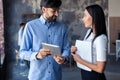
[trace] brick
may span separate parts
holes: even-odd
[[[0,30],[3,29],[3,24],[0,24]]]
[[[0,17],[1,18],[3,18],[3,14],[1,12]]]
[[[4,18],[0,17],[0,23],[3,22],[3,19]]]
[[[3,25],[0,25],[0,33],[2,31],[3,33]]]
[[[0,8],[0,14],[4,13],[3,12],[2,8],[1,10]]]

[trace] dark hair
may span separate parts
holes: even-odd
[[[24,23],[20,23],[20,26],[24,26],[26,24]]]
[[[61,0],[41,0],[41,2],[40,7],[44,7],[43,6],[47,8],[56,8],[60,7],[62,3]]]
[[[26,23],[20,23],[20,28],[23,27],[22,29],[23,31]]]
[[[96,5],[91,5],[86,7],[86,9],[91,16],[92,18],[92,26],[94,26],[96,34],[94,39],[99,36],[99,35],[104,34],[107,36],[106,25],[105,20],[105,16],[103,10],[99,5],[95,4]],[[92,31],[92,30],[91,29],[91,31]]]

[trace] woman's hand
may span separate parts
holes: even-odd
[[[76,61],[77,62],[81,60],[80,56],[77,54],[75,54],[77,50],[77,47],[73,46],[71,48],[71,54],[73,57],[74,61]]]
[[[73,46],[71,46],[71,53],[75,54],[76,50],[77,52],[77,47]]]
[[[81,63],[81,59],[82,60],[80,56],[77,54],[73,54],[72,52],[71,54],[73,57],[74,61]]]

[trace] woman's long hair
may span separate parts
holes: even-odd
[[[86,7],[86,9],[91,16],[92,18],[92,27],[96,28],[95,29],[95,33],[96,33],[95,37],[93,40],[93,42],[96,37],[97,37],[101,35],[101,34],[105,34],[107,36],[106,26],[105,17],[103,10],[99,5],[95,4],[96,5],[91,5]]]

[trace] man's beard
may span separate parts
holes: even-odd
[[[55,22],[57,18],[56,16],[52,17],[50,17],[46,19],[50,22]]]

